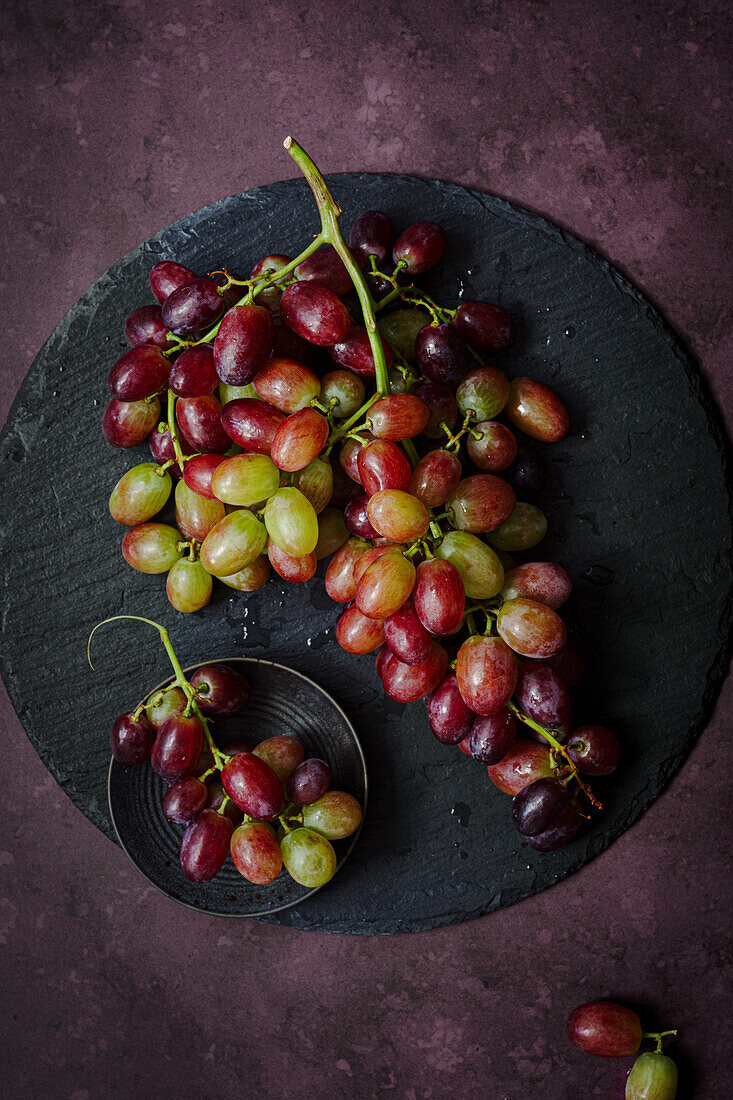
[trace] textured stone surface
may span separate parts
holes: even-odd
[[[328,170],[408,171],[492,190],[537,209],[598,246],[658,303],[695,355],[730,424],[731,412],[727,66],[731,42],[721,0],[660,5],[650,11],[631,3],[378,4],[263,5],[251,19],[238,9],[185,0],[164,16],[147,4],[7,6],[3,33],[6,231],[5,354],[0,386],[3,414],[40,345],[79,296],[112,263],[161,227],[214,199],[291,174],[278,144],[282,133],[292,130]],[[716,1052],[725,1048],[729,772],[719,746],[733,707],[729,686],[689,762],[642,820],[580,874],[525,903],[463,926],[405,937],[347,939],[247,923],[236,927],[175,909],[142,881],[119,852],[73,807],[38,760],[7,702],[2,717],[3,818],[1,919],[7,1088],[17,1096],[104,1097],[155,1092],[160,1096],[213,1094],[373,1096],[587,1100],[587,1096],[621,1096],[622,1064],[590,1061],[564,1042],[562,1017],[577,1002],[602,993],[647,1006],[653,1023],[679,1023],[685,1095],[725,1095],[729,1082]],[[267,1057],[242,1019],[267,1019]],[[28,286],[38,287],[43,304],[27,311]]]

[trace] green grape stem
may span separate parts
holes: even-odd
[[[213,740],[207,719],[201,710],[196,699],[196,691],[187,680],[173,647],[167,630],[161,624],[143,617],[134,615],[117,615],[109,618],[96,625],[89,635],[87,647],[87,655],[90,667],[94,669],[90,654],[91,641],[97,630],[108,623],[121,620],[139,621],[153,627],[158,633],[174,671],[175,675],[172,686],[179,687],[184,693],[187,699],[186,712],[193,713],[201,723],[206,741],[214,759],[217,769],[221,769],[229,758],[218,749]]]
[[[656,1048],[655,1053],[660,1054],[662,1051],[663,1038],[669,1036],[677,1036],[679,1030],[675,1029],[658,1032],[642,1032],[642,1039],[648,1039],[654,1041],[656,1044]]]
[[[172,390],[168,388],[167,395],[167,428],[170,434],[176,460],[182,475],[185,461],[178,437],[175,409],[176,405],[176,397]]]
[[[352,280],[359,299],[374,361],[378,395],[383,396],[389,395],[389,384],[383,346],[377,328],[374,302],[365,278],[347,246],[340,229],[338,220],[342,212],[330,192],[323,176],[315,164],[302,147],[291,136],[284,140],[284,147],[303,173],[315,197],[322,223],[321,237],[323,242],[331,244],[342,260]]]
[[[580,789],[595,809],[602,809],[602,804],[595,798],[590,789],[581,779],[575,764],[565,749],[552,732],[530,718],[515,702],[511,700],[507,703],[507,707],[518,720],[542,735],[550,745],[555,755],[562,758],[570,769],[569,778],[575,781]]]

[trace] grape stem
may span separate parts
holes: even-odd
[[[178,437],[175,412],[176,398],[172,390],[168,388],[167,395],[167,418],[168,422],[167,427],[170,435],[176,459],[182,476],[185,461]]]
[[[342,212],[330,192],[323,176],[305,150],[289,135],[282,144],[303,173],[314,195],[321,219],[322,230],[320,235],[324,242],[331,244],[342,260],[351,278],[358,295],[375,365],[377,391],[380,396],[389,395],[389,386],[383,346],[377,328],[374,302],[365,278],[347,246],[340,229],[338,220]]]
[[[159,636],[168,656],[175,674],[173,685],[179,687],[185,694],[187,701],[186,712],[193,712],[202,725],[206,741],[218,768],[222,768],[228,759],[216,746],[211,735],[207,719],[201,710],[196,699],[196,691],[187,680],[173,647],[167,630],[161,624],[143,617],[134,615],[117,615],[109,618],[96,625],[89,635],[87,647],[87,655],[90,667],[94,668],[91,660],[90,649],[93,636],[100,627],[114,621],[123,620],[139,621],[151,626],[158,631]]]
[[[655,1053],[660,1054],[662,1051],[663,1038],[667,1036],[675,1036],[679,1033],[677,1029],[673,1029],[660,1032],[642,1032],[642,1039],[649,1039],[655,1041],[656,1045]]]
[[[533,720],[516,704],[511,700],[507,703],[507,707],[518,720],[542,735],[550,745],[554,753],[566,762],[570,770],[570,776],[578,785],[593,807],[602,810],[602,804],[596,799],[587,785],[581,780],[575,764],[565,748],[557,739],[552,732]]]

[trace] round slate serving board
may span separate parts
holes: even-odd
[[[2,674],[19,717],[44,762],[85,815],[111,837],[106,795],[109,729],[114,717],[167,674],[165,655],[154,636],[143,640],[133,625],[109,627],[95,650],[96,673],[86,666],[86,637],[93,624],[112,614],[133,612],[166,622],[183,664],[234,654],[265,657],[303,671],[330,692],[351,719],[366,750],[371,802],[360,840],[345,867],[328,887],[300,906],[263,918],[299,928],[352,933],[383,933],[432,928],[477,916],[535,893],[583,865],[633,822],[662,789],[705,724],[727,666],[731,603],[731,513],[726,477],[726,446],[719,420],[694,366],[650,304],[604,261],[571,235],[502,200],[443,183],[400,176],[348,174],[329,178],[347,225],[364,209],[383,208],[400,227],[420,218],[439,221],[449,234],[446,258],[424,285],[448,303],[467,295],[499,302],[516,316],[520,339],[501,361],[509,373],[525,373],[553,385],[571,410],[572,434],[546,451],[552,472],[541,502],[550,519],[550,535],[534,555],[561,561],[577,579],[566,615],[589,655],[589,672],[576,697],[578,717],[616,728],[627,751],[618,775],[598,785],[606,810],[580,839],[552,854],[532,853],[510,824],[510,800],[491,787],[484,768],[431,738],[423,703],[404,707],[384,697],[370,658],[347,657],[333,641],[337,610],[323,590],[322,572],[304,587],[275,580],[249,598],[219,586],[209,608],[186,618],[169,608],[162,578],[143,576],[125,567],[120,554],[121,529],[107,515],[107,495],[120,475],[142,457],[107,447],[100,432],[108,369],[124,348],[124,317],[149,299],[147,270],[159,258],[174,258],[200,272],[223,266],[245,274],[267,252],[298,253],[318,226],[314,203],[303,180],[288,180],[221,201],[165,229],[110,269],[75,305],[40,352],[12,408],[0,449],[3,597]]]

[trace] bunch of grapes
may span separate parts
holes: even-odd
[[[583,822],[582,799],[596,803],[581,775],[607,775],[619,764],[620,745],[603,725],[572,727],[569,688],[582,677],[582,656],[557,612],[571,591],[572,579],[561,565],[536,560],[519,564],[512,555],[532,550],[546,534],[547,519],[530,497],[544,484],[544,462],[530,442],[558,442],[568,432],[569,416],[557,394],[535,379],[508,376],[490,359],[511,344],[515,330],[510,316],[492,303],[466,300],[454,310],[438,304],[413,280],[441,260],[446,244],[445,231],[434,222],[417,222],[397,236],[389,216],[369,210],[352,227],[348,248],[339,230],[339,211],[313,161],[290,139],[286,145],[313,188],[321,216],[322,230],[300,256],[267,255],[244,280],[220,270],[203,279],[176,263],[161,261],[150,272],[150,287],[159,303],[133,312],[124,330],[131,347],[112,368],[109,381],[113,397],[103,419],[105,437],[124,448],[148,439],[154,459],[128,470],[111,493],[110,512],[129,528],[121,547],[127,563],[144,573],[167,573],[167,596],[178,611],[195,612],[210,601],[214,577],[245,593],[263,586],[271,569],[288,582],[301,583],[313,577],[319,559],[332,555],[324,580],[330,597],[346,606],[335,627],[338,644],[352,655],[378,651],[377,670],[388,696],[403,703],[426,698],[434,736],[486,765],[494,785],[515,796],[513,819],[520,833],[538,850],[552,850],[572,839]],[[171,494],[175,478],[175,526],[153,520]],[[518,721],[530,735],[516,739]],[[167,419],[158,423],[163,394]]]
[[[328,883],[337,869],[337,857],[331,841],[346,839],[360,827],[363,807],[349,792],[330,789],[331,775],[329,764],[318,758],[305,759],[303,747],[295,737],[284,735],[270,737],[254,747],[240,739],[219,749],[209,728],[213,718],[238,714],[244,709],[250,692],[247,679],[225,663],[214,663],[198,667],[189,680],[185,677],[164,626],[135,616],[116,616],[145,622],[157,628],[175,671],[174,685],[116,719],[109,738],[114,759],[126,766],[138,766],[149,760],[154,771],[169,785],[163,799],[163,812],[169,821],[186,826],[180,846],[180,862],[185,877],[196,884],[209,881],[220,871],[230,853],[237,871],[249,882],[264,885],[275,881],[284,867],[296,882],[311,889]]]
[[[643,1039],[652,1040],[656,1045],[655,1050],[642,1053],[633,1064],[626,1082],[624,1100],[674,1100],[677,1092],[678,1074],[675,1062],[662,1052],[663,1037],[677,1035],[677,1030],[658,1032],[643,1032],[639,1016],[633,1010],[609,1001],[595,1001],[580,1006],[573,1011],[567,1021],[567,1032],[571,1042],[585,1052],[601,1057],[614,1058],[630,1057],[638,1052]]]

